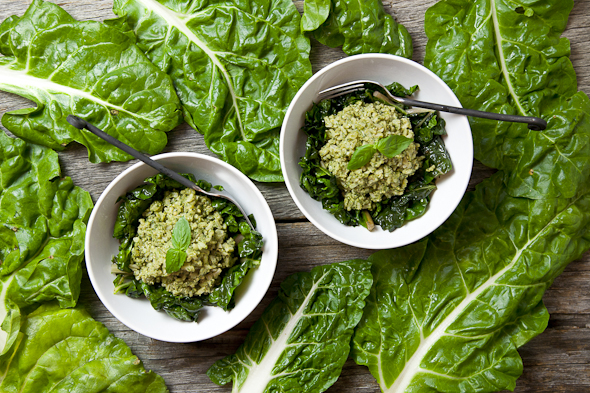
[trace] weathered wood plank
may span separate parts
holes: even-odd
[[[308,222],[291,222],[305,219],[282,184],[257,184],[267,199],[278,222],[280,249],[277,271],[270,289],[261,303],[247,319],[235,328],[220,336],[200,343],[174,344],[155,341],[130,330],[111,315],[96,296],[87,277],[83,282],[80,303],[87,307],[95,318],[103,323],[117,336],[125,340],[146,365],[163,376],[172,392],[229,392],[228,387],[217,387],[206,378],[205,371],[214,361],[233,352],[242,342],[249,328],[276,294],[280,283],[286,276],[295,272],[309,270],[315,265],[355,258],[365,258],[373,252],[342,245],[325,236]],[[590,392],[590,271],[590,254],[586,254],[580,261],[572,263],[547,292],[544,299],[551,315],[548,329],[520,350],[525,366],[523,375],[517,383],[517,392]],[[114,177],[133,163],[92,164],[88,163],[86,149],[78,145],[72,145],[59,155],[65,174],[72,177],[76,183],[89,191],[95,200]],[[565,35],[571,40],[571,59],[577,72],[580,89],[590,93],[590,55],[587,50],[590,39],[590,0],[578,0],[575,4]],[[426,38],[423,27],[424,11],[437,0],[384,0],[385,9],[396,17],[410,32],[414,41],[414,60],[421,62],[424,57]],[[377,393],[380,389],[365,368],[357,366],[350,360],[346,363],[342,375],[330,392],[357,392]],[[112,0],[63,0],[58,3],[79,20],[100,20],[113,17],[111,10]],[[165,151],[191,151],[212,155],[204,145],[202,137],[185,124],[168,134],[170,142]],[[311,57],[314,72],[344,56],[340,50],[327,48],[313,41]],[[0,21],[13,14],[21,15],[29,5],[30,0],[0,0]],[[0,113],[31,105],[28,101],[13,95],[0,93]],[[494,172],[476,163],[469,188]],[[295,0],[297,7],[302,10],[303,0]]]

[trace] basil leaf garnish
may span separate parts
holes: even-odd
[[[360,168],[367,164],[371,159],[377,150],[373,144],[369,144],[358,147],[353,154],[346,168],[350,170],[355,170]]]
[[[172,235],[172,243],[174,248],[182,250],[186,250],[190,244],[191,238],[191,230],[190,225],[186,218],[182,217],[175,225]]]
[[[173,273],[179,270],[183,265],[187,258],[187,255],[185,251],[173,248],[171,248],[167,251],[166,258],[166,273]]]
[[[182,216],[175,225],[172,235],[172,239],[171,239],[173,247],[168,250],[166,256],[166,273],[172,273],[178,271],[183,265],[187,258],[186,251],[190,244],[191,238],[191,230],[189,222]]]
[[[388,158],[393,158],[408,148],[413,141],[413,139],[398,135],[391,135],[380,139],[375,145],[371,144],[368,144],[358,147],[353,154],[346,168],[350,170],[355,170],[360,168],[367,164],[372,158],[374,154],[378,151]]]
[[[388,158],[392,158],[398,155],[408,148],[413,141],[413,139],[405,137],[401,135],[390,135],[386,137],[379,140],[376,145],[377,150],[381,153]]]

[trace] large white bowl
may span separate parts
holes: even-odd
[[[88,273],[94,289],[105,306],[117,319],[130,328],[144,335],[158,340],[170,342],[191,342],[203,340],[216,336],[234,327],[253,311],[262,299],[269,287],[275,271],[278,253],[278,241],[275,223],[270,209],[261,193],[248,178],[232,166],[217,159],[196,153],[166,153],[151,158],[180,173],[193,173],[197,179],[204,179],[215,185],[222,185],[228,194],[234,197],[248,214],[253,214],[257,222],[257,228],[264,238],[263,254],[260,266],[250,271],[242,284],[236,291],[236,307],[227,313],[218,307],[206,307],[202,310],[197,323],[180,321],[172,318],[165,313],[154,310],[147,299],[132,299],[123,294],[113,295],[113,280],[115,276],[110,272],[112,256],[117,253],[119,241],[112,236],[118,207],[117,199],[122,195],[142,184],[145,178],[155,175],[157,171],[142,163],[135,164],[126,170],[113,180],[101,195],[90,217],[85,240],[85,254]]]
[[[448,134],[443,140],[452,159],[454,170],[436,180],[437,189],[433,194],[427,212],[421,217],[392,232],[384,231],[378,226],[371,232],[361,226],[351,227],[343,225],[331,214],[322,208],[321,203],[313,199],[298,185],[302,169],[298,164],[305,151],[305,144],[307,137],[301,128],[304,124],[305,114],[318,99],[318,93],[325,89],[339,84],[362,79],[374,80],[387,85],[393,82],[398,82],[407,87],[419,85],[421,90],[413,96],[419,100],[461,107],[458,99],[447,85],[435,74],[418,63],[396,56],[384,54],[364,54],[345,58],[326,67],[313,76],[298,92],[289,107],[282,127],[280,141],[280,157],[282,164],[282,170],[288,190],[298,207],[313,224],[326,234],[339,241],[356,247],[372,249],[384,249],[404,246],[422,238],[440,226],[456,208],[465,192],[470,178],[473,161],[473,145],[470,127],[466,117],[442,112]]]

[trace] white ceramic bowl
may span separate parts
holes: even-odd
[[[440,113],[445,120],[448,135],[443,139],[453,162],[454,170],[436,180],[437,189],[433,194],[427,212],[421,217],[392,232],[385,231],[377,226],[371,233],[363,227],[350,227],[342,224],[299,186],[299,180],[302,170],[298,164],[305,151],[305,144],[307,137],[301,129],[304,123],[305,114],[314,102],[318,101],[318,93],[325,89],[339,84],[362,79],[374,80],[387,85],[393,82],[398,82],[408,88],[414,85],[420,85],[420,90],[413,97],[419,100],[461,107],[460,102],[448,86],[435,74],[418,63],[396,56],[384,54],[364,54],[345,58],[326,67],[313,76],[299,91],[291,103],[282,126],[280,142],[280,157],[282,164],[282,170],[288,190],[298,207],[313,224],[326,234],[339,241],[356,247],[372,249],[386,249],[404,246],[422,238],[440,226],[456,208],[465,192],[470,178],[473,161],[473,145],[470,127],[466,117],[447,113]]]
[[[135,164],[126,170],[113,180],[101,195],[90,217],[85,240],[85,254],[88,273],[94,289],[105,306],[117,319],[130,328],[144,335],[158,340],[170,342],[191,342],[203,340],[216,336],[234,327],[253,311],[262,299],[269,287],[275,271],[278,253],[278,241],[275,223],[271,211],[262,194],[246,176],[232,166],[217,159],[196,153],[166,153],[151,158],[180,173],[193,173],[197,179],[204,179],[215,185],[222,185],[229,195],[234,197],[248,214],[254,214],[258,229],[264,237],[263,255],[260,266],[250,271],[242,284],[236,291],[236,307],[227,313],[218,307],[206,307],[202,310],[197,323],[179,321],[162,312],[154,310],[147,299],[132,299],[123,294],[113,295],[113,281],[115,277],[110,271],[112,257],[117,253],[119,241],[112,236],[118,207],[117,198],[142,184],[145,178],[155,175],[157,171],[142,163]]]

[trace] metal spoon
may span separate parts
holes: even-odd
[[[81,130],[85,129],[116,147],[138,159],[179,183],[200,193],[209,196],[222,198],[227,200],[236,205],[242,214],[245,220],[254,231],[255,229],[242,207],[231,197],[227,195],[219,193],[205,191],[191,181],[148,157],[101,130],[93,125],[82,119],[72,115],[68,115],[67,120],[71,125]]]

